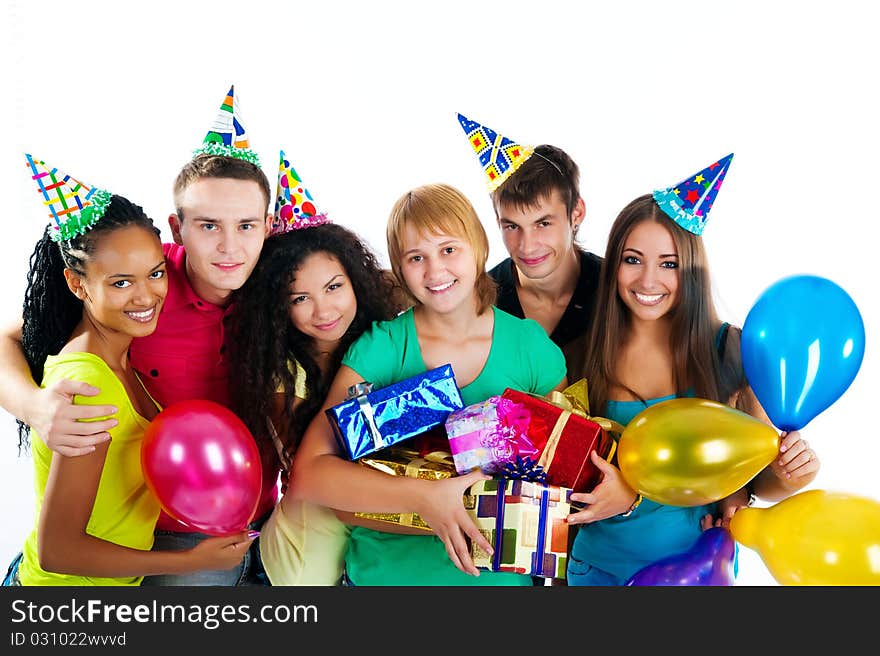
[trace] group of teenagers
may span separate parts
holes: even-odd
[[[32,252],[22,316],[0,335],[0,404],[18,419],[20,444],[31,445],[36,493],[34,525],[5,577],[4,585],[536,585],[531,576],[476,569],[469,542],[491,554],[493,548],[463,507],[463,493],[487,475],[478,470],[439,481],[391,475],[346,460],[323,411],[345,400],[351,387],[365,380],[378,388],[450,363],[465,406],[512,389],[543,395],[586,377],[592,413],[626,425],[641,409],[681,395],[727,403],[770,424],[742,372],[739,329],[721,321],[715,310],[701,231],[709,212],[651,192],[626,203],[611,227],[604,257],[583,250],[575,240],[588,214],[579,190],[579,167],[562,149],[546,144],[516,152],[500,183],[494,171],[489,179],[495,218],[509,256],[487,272],[488,236],[470,200],[449,184],[429,184],[406,191],[394,203],[387,222],[388,271],[360,236],[319,211],[282,154],[274,213],[270,185],[236,118],[228,135],[215,127],[173,182],[175,211],[167,220],[174,242],[162,244],[159,230],[139,206],[124,197],[82,183],[27,155],[28,168],[54,218]],[[815,479],[820,461],[798,431],[781,434],[779,455],[743,489],[708,506],[677,508],[643,498],[626,483],[615,463],[590,453],[602,479],[590,492],[571,494],[581,509],[567,516],[571,531],[567,585],[622,585],[642,567],[689,548],[707,527],[726,526],[734,512],[755,500],[783,500]],[[207,536],[167,515],[147,486],[139,459],[145,429],[163,407],[186,399],[207,399],[231,408],[247,425],[261,452],[263,484],[253,523],[232,536]],[[355,517],[355,513],[419,513],[431,531]],[[230,90],[226,111],[237,108]]]

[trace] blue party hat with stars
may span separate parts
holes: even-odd
[[[653,196],[660,208],[681,227],[696,235],[701,235],[718,192],[729,168],[733,154],[728,155],[675,185],[666,189],[653,191]]]

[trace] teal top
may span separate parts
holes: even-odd
[[[702,533],[700,522],[705,513],[715,514],[717,503],[693,507],[682,507],[663,505],[645,498],[637,508],[627,517],[618,516],[580,526],[573,544],[567,572],[568,585],[624,585],[628,579],[642,568],[663,558],[688,550]],[[690,389],[678,395],[671,395],[640,401],[607,401],[604,416],[625,426],[637,415],[648,407],[678,397],[695,397],[694,391]],[[724,322],[715,337],[715,349],[723,362],[729,324]],[[739,567],[735,556],[734,575]]]
[[[629,517],[616,516],[580,526],[573,545],[568,567],[567,577],[570,585],[599,585],[607,581],[622,585],[640,569],[663,558],[689,549],[701,534],[700,519],[707,513],[714,514],[714,504],[691,507],[665,506],[645,498]],[[605,417],[626,425],[645,408],[676,397],[676,394],[646,400],[645,404],[640,401],[607,401]],[[693,392],[689,391],[679,396],[694,397]]]
[[[415,536],[381,532],[356,526],[352,531],[345,559],[346,575],[357,586],[391,585],[448,586],[475,585],[532,585],[531,577],[524,575],[483,571],[478,578],[457,570],[449,558],[442,541],[434,535]],[[549,338],[541,326],[533,320],[519,319],[493,307],[494,321],[492,344],[484,368],[473,382],[460,389],[464,405],[470,405],[500,394],[507,388],[543,395],[555,388],[566,375],[565,359],[561,350]],[[341,362],[377,388],[384,387],[427,370],[419,346],[413,312],[411,308],[390,321],[377,322],[351,346]]]

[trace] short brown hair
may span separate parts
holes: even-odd
[[[271,195],[269,181],[260,167],[244,160],[225,156],[202,154],[194,158],[181,169],[175,180],[173,190],[175,207],[179,218],[183,220],[181,204],[181,197],[185,189],[191,184],[198,180],[212,178],[226,178],[256,182],[264,196],[267,209]]]
[[[498,216],[501,205],[511,205],[518,208],[526,208],[535,206],[539,199],[549,197],[554,189],[560,193],[567,210],[567,216],[571,216],[580,197],[579,184],[579,168],[567,153],[555,146],[543,144],[536,147],[534,153],[502,184],[491,194],[492,202]]]
[[[467,241],[473,250],[477,273],[475,288],[478,300],[478,313],[482,313],[496,301],[496,285],[487,273],[485,267],[489,250],[489,243],[485,230],[469,200],[458,190],[448,184],[429,184],[410,190],[398,199],[391,211],[386,231],[387,245],[391,267],[395,275],[410,297],[414,298],[402,275],[402,261],[403,233],[409,224],[421,233],[448,234],[460,237]]]

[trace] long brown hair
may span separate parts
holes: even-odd
[[[625,388],[638,399],[645,401],[637,392],[624,385],[617,376],[617,365],[621,348],[630,329],[630,313],[618,294],[617,277],[627,238],[635,227],[645,221],[653,221],[665,227],[672,237],[678,257],[678,300],[671,312],[670,348],[673,356],[673,380],[678,393],[691,388],[697,397],[728,403],[732,395],[745,386],[739,349],[739,329],[733,329],[725,345],[723,363],[716,347],[716,336],[721,325],[713,300],[706,256],[702,238],[681,228],[660,209],[649,193],[630,202],[619,214],[610,230],[596,298],[595,317],[588,339],[584,373],[589,385],[590,407],[597,415],[605,412],[610,388],[615,385]]]

